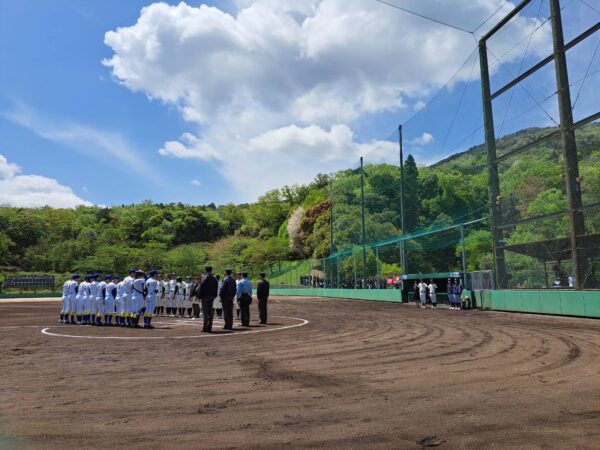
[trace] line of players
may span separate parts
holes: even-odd
[[[142,270],[130,269],[127,276],[123,280],[117,275],[87,274],[81,282],[81,276],[77,273],[63,284],[62,307],[59,322],[64,324],[106,326],[139,327],[140,316],[144,318],[144,328],[154,328],[151,323],[153,316],[184,317],[186,313],[194,320],[199,318],[201,311],[201,300],[198,295],[201,277],[196,277],[193,283],[191,277],[185,281],[174,273],[168,274],[168,280],[163,280],[157,270],[151,270],[148,278]],[[220,319],[222,315],[222,306],[219,296],[214,301],[213,307]],[[248,275],[238,271],[236,285]],[[240,320],[240,302],[235,302],[238,320]],[[220,292],[222,283],[217,274],[218,289]],[[266,324],[266,307],[263,320]]]
[[[116,326],[131,327],[139,327],[139,320],[143,316],[145,328],[153,328],[151,322],[160,286],[158,272],[154,270],[150,271],[148,279],[142,270],[130,269],[127,276],[123,280],[117,275],[87,274],[81,282],[81,276],[76,274],[63,284],[62,308],[59,323],[83,325],[112,326],[114,317]]]

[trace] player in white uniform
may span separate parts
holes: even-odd
[[[60,317],[58,323],[62,324],[67,322],[66,321],[65,317],[68,316],[69,300],[69,295],[70,281],[72,280],[68,280],[63,283],[62,303]]]
[[[176,312],[176,316],[180,317],[184,317],[184,309],[185,287],[185,282],[183,282],[182,278],[178,277],[176,280],[176,291],[175,296]]]
[[[139,321],[140,313],[144,305],[144,293],[145,283],[144,272],[138,269],[135,273],[135,277],[132,282],[132,307],[131,322],[133,327],[138,328],[139,326]]]
[[[87,298],[88,286],[89,275],[86,275],[83,282],[79,284],[78,292],[76,296],[76,324],[80,325],[84,323],[86,314],[85,307],[87,302]]]
[[[427,293],[428,285],[422,280],[421,279],[418,285],[420,299],[422,308],[426,308],[427,302]]]
[[[89,286],[90,293],[88,296],[88,306],[87,310],[91,316],[90,325],[96,325],[96,315],[97,311],[96,304],[96,299],[98,295],[98,282],[99,274],[92,275],[92,280]]]
[[[437,286],[432,278],[431,280],[430,278],[430,282],[428,286],[429,293],[433,309],[436,309],[437,305],[437,292],[436,294]]]
[[[104,301],[105,303],[106,289],[107,283],[103,277],[99,276],[100,281],[98,283],[98,289],[96,297],[95,305],[96,317],[96,325],[101,326],[103,325],[103,321],[105,312],[105,306]]]
[[[160,282],[155,278],[159,275],[157,270],[151,270],[149,273],[150,277],[145,281],[145,289],[147,293],[146,298],[145,310],[144,317],[144,328],[150,329],[155,328],[151,325],[151,321],[153,316],[157,298],[159,293]]]
[[[71,324],[75,324],[75,316],[77,311],[77,307],[76,298],[78,290],[78,282],[80,278],[80,274],[74,274],[69,282],[68,293],[68,304],[64,319],[64,323],[69,323],[69,317]]]
[[[126,326],[132,326],[132,294],[133,290],[132,287],[133,279],[133,275],[136,271],[136,269],[131,269],[128,271],[128,275],[123,281],[124,285],[123,300],[123,316],[126,321]]]
[[[113,280],[113,277],[107,274],[105,278],[106,283],[104,301],[104,325],[108,326],[112,326],[112,319],[115,314],[115,305],[116,289],[116,285]]]
[[[158,272],[154,277],[157,282],[157,287],[158,293],[157,291],[155,310],[153,311],[153,315],[155,316],[159,314],[162,303],[163,289],[163,283],[161,279],[161,276]]]
[[[167,299],[169,290],[168,277],[165,280],[161,280],[160,304],[160,306],[158,309],[158,315],[164,316],[166,314],[166,310],[165,310],[167,303]]]
[[[83,325],[90,325],[91,311],[90,298],[91,300],[91,288],[94,277],[93,273],[87,276],[87,282],[85,287],[84,296],[84,302]]]
[[[167,305],[167,315],[170,317],[175,317],[176,311],[176,303],[175,299],[177,292],[177,284],[176,275],[177,274],[173,273],[170,275],[170,279],[168,283]]]
[[[125,286],[124,281],[120,281],[120,277],[116,274],[113,278],[116,284],[115,308],[116,312],[116,326],[125,326],[124,298],[125,292]]]
[[[191,297],[193,286],[192,278],[188,277],[186,282],[185,283],[185,290],[184,307],[187,312],[188,317],[192,318],[192,302]]]

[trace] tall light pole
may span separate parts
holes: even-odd
[[[364,289],[366,285],[367,277],[366,263],[367,259],[366,254],[366,241],[365,218],[365,210],[364,187],[364,171],[363,158],[362,155],[360,159],[361,177],[361,211],[362,233],[362,257],[363,261],[362,274],[362,288]]]
[[[403,145],[403,131],[401,123],[399,126],[399,148],[400,170],[400,204],[401,226],[402,234],[405,235],[405,227],[404,204],[404,188]],[[406,267],[404,241],[403,239],[400,243],[400,260],[401,268],[404,273],[407,273]]]

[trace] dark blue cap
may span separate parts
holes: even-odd
[[[108,279],[112,280],[112,276],[111,275],[107,275],[104,277],[106,281],[106,279]]]
[[[154,276],[158,274],[158,271],[153,269],[153,271],[152,269],[149,273],[150,276]]]
[[[78,274],[73,274],[71,278],[74,279],[78,279],[82,277]]]
[[[111,277],[114,279],[121,279],[121,277],[117,274],[116,274]]]
[[[128,272],[130,274],[136,272],[136,269],[129,269]]]

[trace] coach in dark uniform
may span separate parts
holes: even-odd
[[[202,277],[198,291],[198,295],[201,299],[203,315],[203,332],[212,332],[212,327],[214,310],[213,309],[213,303],[218,294],[218,282],[212,273],[212,266],[206,266],[205,269],[206,274]]]
[[[233,303],[236,296],[236,283],[232,276],[232,269],[225,269],[225,276],[219,294],[223,308],[223,315],[225,324],[223,329],[228,330],[233,330]]]
[[[258,306],[259,312],[260,324],[267,324],[267,304],[269,295],[270,287],[269,283],[266,279],[266,274],[263,272],[259,273],[260,279],[257,285],[256,292],[257,297],[258,301]]]

